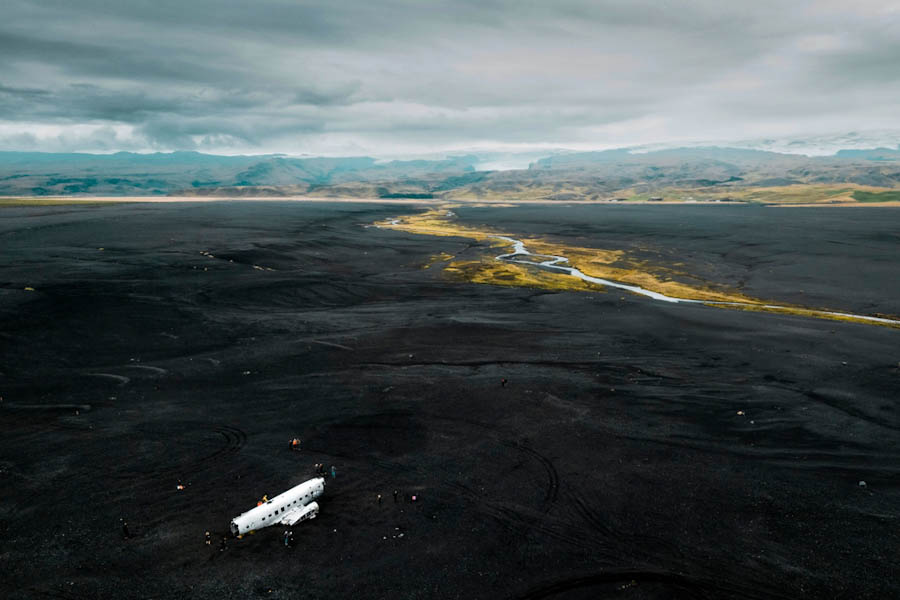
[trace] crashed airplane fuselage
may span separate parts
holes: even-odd
[[[324,478],[314,478],[302,483],[240,515],[232,520],[230,526],[232,534],[236,536],[277,524],[292,526],[300,522],[314,518],[318,513],[319,507],[315,499],[323,494],[325,482]]]

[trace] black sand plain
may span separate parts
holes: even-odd
[[[12,598],[883,598],[900,597],[900,330],[850,323],[662,303],[622,293],[558,292],[455,282],[423,264],[440,251],[466,258],[485,251],[468,239],[426,237],[364,226],[415,209],[384,204],[226,203],[0,208],[0,596]],[[867,313],[900,314],[899,209],[772,209],[747,206],[457,208],[461,220],[584,246],[627,248],[761,298]],[[316,520],[295,527],[296,547],[285,548],[278,526],[220,545],[231,517],[313,475],[313,463],[336,465]],[[303,452],[289,452],[287,439],[302,437]],[[393,503],[393,489],[419,501]],[[131,537],[123,540],[120,519],[127,519]]]

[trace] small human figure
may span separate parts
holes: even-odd
[[[205,539],[205,545],[207,545],[207,546],[211,545],[211,535],[209,531],[207,530],[204,535]]]
[[[395,489],[393,492],[393,497],[395,505],[397,502],[398,504],[398,497],[399,493],[398,490]]]
[[[283,533],[283,542],[286,547],[290,545],[290,530],[285,529]]]
[[[506,378],[502,378],[501,381],[501,387],[506,387],[508,381]]]
[[[301,444],[299,438],[294,437],[289,443],[289,449],[294,450],[300,450]]]
[[[414,502],[416,502],[417,498],[416,494],[411,496],[411,501]]]
[[[227,537],[223,536],[221,539],[219,550],[221,552],[225,550],[227,545]]]
[[[131,537],[130,531],[129,530],[127,520],[126,522],[123,518],[122,521],[122,530],[123,538],[127,540]]]
[[[382,496],[383,495],[379,494],[377,496],[377,502],[380,506],[382,503]]]
[[[336,469],[334,465],[332,465],[331,468],[331,475],[332,479],[335,479],[336,477]]]

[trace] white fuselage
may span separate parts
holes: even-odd
[[[313,517],[319,508],[314,501],[324,493],[324,478],[314,478],[300,484],[284,492],[262,504],[238,516],[231,521],[231,531],[235,536],[283,522],[287,516],[288,521],[296,520],[299,515]],[[311,503],[316,506],[310,508]]]

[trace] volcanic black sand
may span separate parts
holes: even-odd
[[[900,331],[886,327],[659,302],[620,292],[563,292],[472,284],[447,278],[439,263],[422,268],[438,252],[475,257],[489,250],[470,240],[432,237],[365,227],[376,220],[416,210],[407,205],[230,203],[0,208],[0,596],[15,598],[794,598],[888,598],[900,596]],[[870,314],[900,314],[899,209],[775,209],[744,207],[535,207],[455,209],[463,221],[584,246],[628,249],[762,299]],[[314,475],[313,464],[335,465],[317,519],[294,527],[296,547],[283,547],[280,526],[221,543],[232,517]],[[286,449],[293,435],[304,442],[301,453]]]

